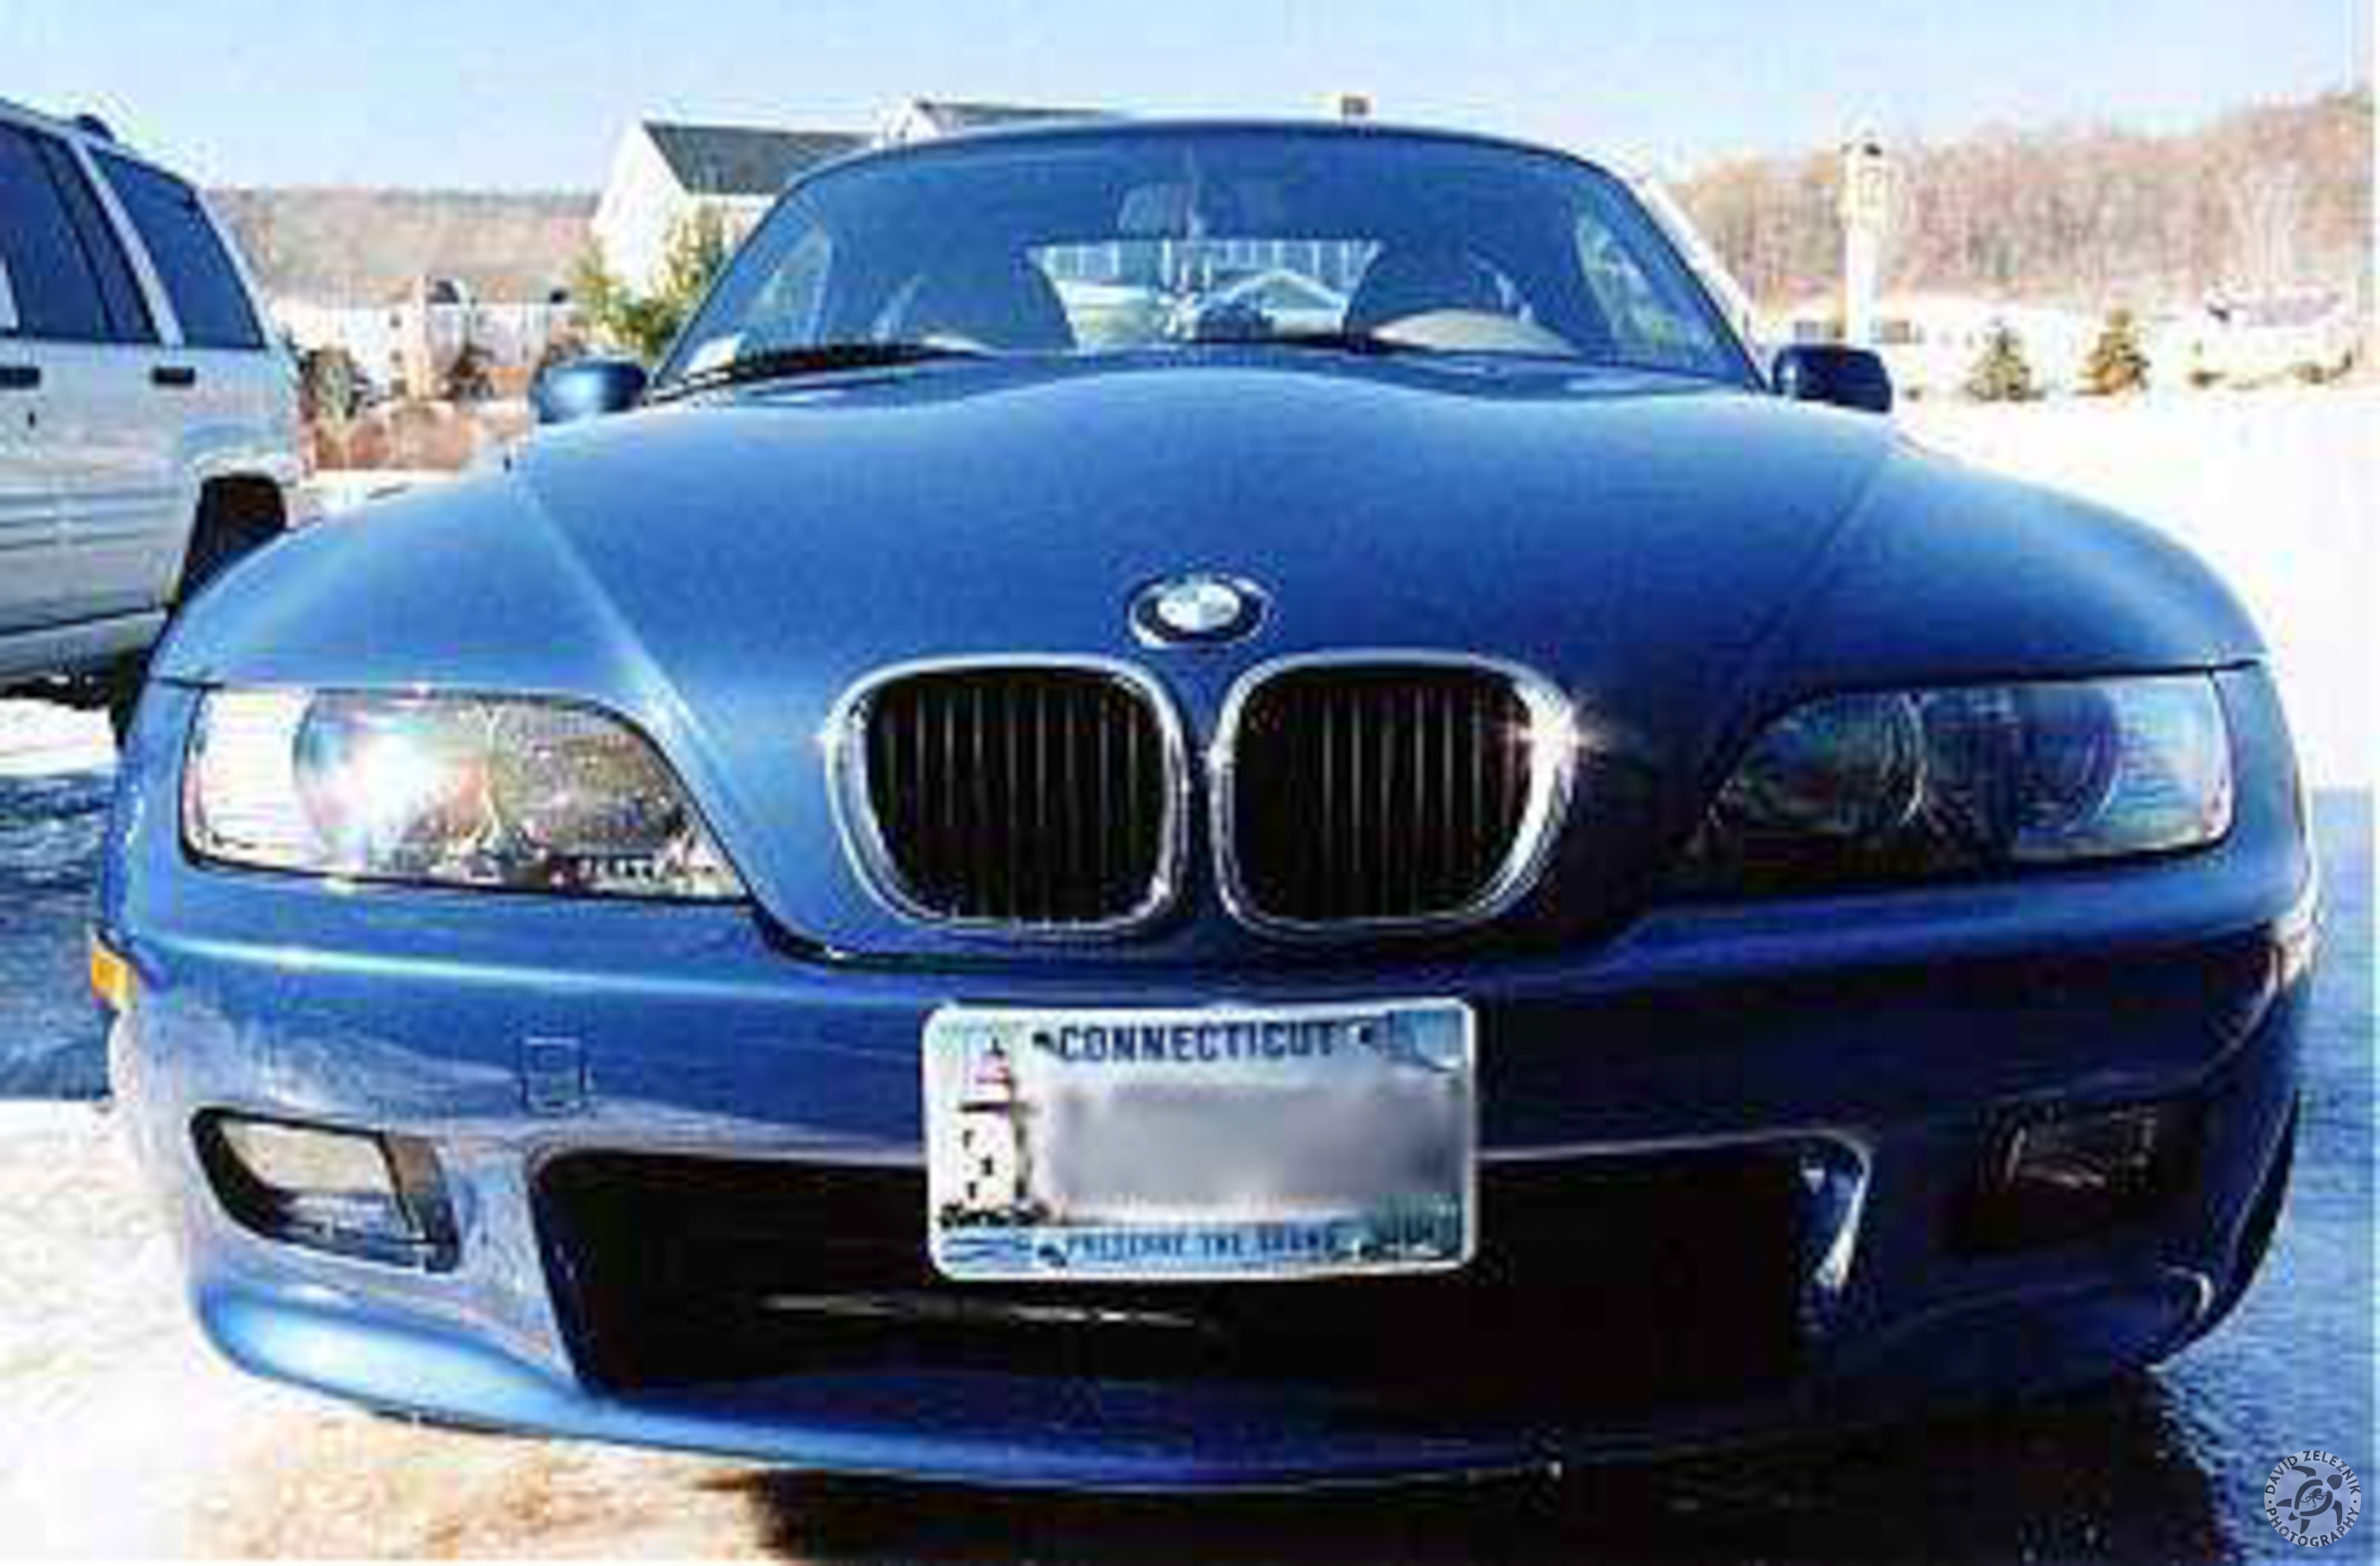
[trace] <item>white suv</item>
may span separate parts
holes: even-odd
[[[176,605],[230,561],[278,535],[294,518],[299,466],[295,367],[269,331],[237,253],[190,184],[124,148],[96,121],[62,122],[0,102],[0,694],[34,694],[109,709],[122,728],[151,649]]]

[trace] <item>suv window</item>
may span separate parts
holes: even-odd
[[[157,334],[143,294],[113,225],[67,145],[42,136],[34,141],[71,218],[85,258],[98,284],[111,337],[120,342],[154,343]]]
[[[109,334],[101,295],[69,212],[45,165],[37,144],[54,140],[0,124],[0,253],[7,262],[17,317],[15,335],[102,342]]]
[[[236,268],[190,187],[173,176],[102,152],[97,158],[156,268],[182,327],[185,343],[195,347],[251,348],[263,346],[264,339]]]

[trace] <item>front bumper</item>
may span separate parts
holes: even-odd
[[[2015,886],[1946,888],[1793,905],[1668,910],[1592,953],[1455,964],[1119,976],[843,965],[789,956],[740,908],[580,905],[467,894],[341,894],[301,880],[199,872],[181,861],[170,802],[140,797],[140,779],[174,775],[134,758],[118,811],[104,929],[138,969],[139,998],[112,1031],[114,1082],[180,1231],[196,1309],[211,1339],[243,1366],[376,1406],[475,1425],[717,1451],[807,1466],[992,1482],[1124,1487],[1253,1487],[1496,1471],[1862,1424],[2066,1384],[2159,1357],[2207,1328],[2234,1292],[2293,1101],[2311,882],[2287,786],[2243,790],[2233,836],[2208,855]],[[1530,1245],[1573,1247],[1565,1286],[1593,1288],[1597,1268],[1648,1303],[1529,1342],[1565,1368],[1564,1396],[1474,1403],[1397,1396],[1415,1368],[1497,1361],[1498,1318],[1419,1310],[1417,1333],[1355,1309],[1347,1331],[1389,1346],[1369,1386],[1085,1354],[947,1354],[920,1337],[689,1380],[615,1352],[637,1317],[590,1303],[590,1280],[648,1225],[656,1272],[681,1265],[663,1243],[724,1208],[699,1183],[603,1236],[568,1220],[553,1176],[587,1158],[637,1154],[800,1181],[838,1174],[895,1191],[918,1165],[919,1040],[927,1014],[951,1002],[1043,1006],[1336,1001],[1459,993],[1478,1011],[1485,1180],[1766,1165],[1790,1182],[1790,1214],[1763,1197],[1739,1236],[1711,1233],[1713,1208],[1666,1239],[1660,1205]],[[193,1120],[218,1110],[406,1133],[436,1147],[459,1237],[452,1268],[417,1270],[296,1248],[241,1228],[221,1207],[194,1152]],[[1980,1166],[2009,1125],[2040,1115],[2147,1102],[2175,1106],[2196,1129],[2189,1176],[2151,1211],[2079,1238],[1997,1249],[1967,1244],[1960,1221]],[[1767,1249],[1793,1269],[1790,1293],[1741,1318],[1678,1295],[1710,1357],[1743,1372],[1598,1392],[1597,1366],[1687,1366],[1659,1294],[1682,1275],[1723,1296],[1728,1256]],[[801,1246],[782,1234],[771,1277],[802,1281]],[[1494,1206],[1483,1215],[1483,1258],[1500,1255]]]

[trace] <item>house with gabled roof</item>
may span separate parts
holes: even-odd
[[[642,120],[629,126],[621,137],[590,227],[607,270],[638,292],[650,292],[660,278],[671,234],[678,224],[707,206],[722,214],[731,242],[741,242],[787,183],[812,167],[875,144],[898,145],[978,130],[1043,122],[1113,117],[1105,110],[913,97],[902,103],[874,136],[858,132]]]
[[[862,133],[643,120],[630,126],[620,139],[591,226],[606,269],[639,291],[650,291],[659,278],[671,234],[678,224],[706,206],[721,213],[731,242],[738,241],[755,225],[787,182],[809,168],[867,147],[872,139]]]

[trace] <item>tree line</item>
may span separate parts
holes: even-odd
[[[2147,309],[2192,303],[2216,294],[2257,294],[2311,286],[2333,289],[2370,309],[2373,100],[2369,87],[2232,112],[2193,131],[2155,136],[2111,128],[1986,131],[1955,140],[1893,147],[1895,176],[1885,286],[2018,297],[2098,311],[2118,303]],[[1828,152],[1728,162],[1676,183],[1676,195],[1746,288],[1767,303],[1804,298],[1840,283],[1839,158]]]

